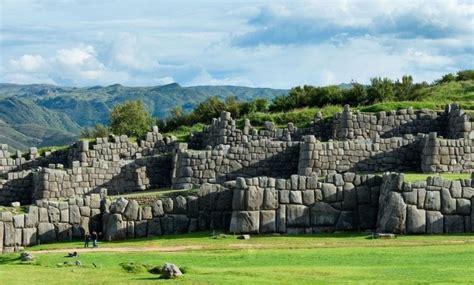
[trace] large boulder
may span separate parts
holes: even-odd
[[[163,265],[163,266],[161,269],[161,275],[160,277],[164,279],[171,279],[179,277],[181,277],[183,274],[179,268],[175,265],[173,264],[167,263]]]
[[[442,206],[441,211],[444,215],[447,215],[452,214],[456,212],[456,199],[452,198],[449,190],[445,188],[444,187],[441,191],[441,202]]]
[[[311,222],[313,226],[334,226],[336,223],[339,217],[340,213],[340,211],[334,208],[329,204],[324,202],[316,202],[311,208]]]
[[[157,200],[152,204],[152,208],[153,216],[155,217],[159,217],[164,215],[163,205],[161,200]]]
[[[246,199],[247,197],[246,209],[251,211],[254,210],[258,210],[262,207],[263,201],[263,189],[255,186],[249,186],[247,192]]]
[[[309,227],[310,225],[310,220],[309,209],[307,206],[301,205],[287,205],[286,209],[287,213],[287,226],[290,227]]]
[[[162,234],[160,218],[153,218],[153,219],[148,221],[148,225],[147,232],[148,236],[155,236],[160,235]]]
[[[107,214],[109,215],[104,215],[106,216],[105,225],[105,236],[107,240],[115,240],[124,239],[126,236],[127,224],[126,222],[122,220],[122,216],[119,214]]]
[[[126,220],[130,221],[134,221],[138,220],[139,205],[137,201],[136,200],[132,200],[131,202],[130,200],[123,214],[123,216]]]
[[[112,204],[110,210],[111,213],[118,213],[120,214],[124,212],[127,206],[128,202],[129,201],[122,197],[120,197],[113,203]]]
[[[421,209],[417,209],[417,207],[413,205],[408,205],[407,207],[406,228],[406,233],[411,234],[422,234],[426,232],[426,215],[425,210]]]
[[[443,233],[444,229],[444,218],[440,211],[426,211],[426,233],[429,234],[439,234]]]
[[[401,192],[403,181],[403,176],[396,174],[386,174],[383,178],[383,183],[380,189],[379,206],[377,225],[377,232],[400,233],[405,233],[406,212],[407,206],[403,199]]]
[[[259,217],[260,211],[233,211],[232,214],[230,226],[230,232],[239,234],[242,233],[259,233]]]
[[[264,195],[263,204],[262,208],[266,210],[274,210],[278,208],[278,191],[273,188],[266,188],[264,191]]]
[[[263,233],[274,233],[276,230],[276,214],[274,210],[264,210],[260,211],[260,232]]]
[[[54,225],[51,223],[44,223],[42,222],[38,224],[38,240],[42,243],[49,243],[53,242],[57,240],[57,237]]]
[[[446,215],[444,216],[445,228],[445,232],[448,233],[463,233],[464,231],[464,217],[460,215]]]
[[[81,220],[81,215],[79,206],[75,205],[71,205],[73,206],[70,206],[69,215],[69,223],[72,224],[80,224]]]

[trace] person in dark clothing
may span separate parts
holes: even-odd
[[[90,233],[87,233],[85,234],[84,247],[89,247],[89,244],[91,239],[91,235],[88,234]]]
[[[97,232],[93,231],[91,237],[93,243],[93,247],[97,247],[97,244],[98,236]]]

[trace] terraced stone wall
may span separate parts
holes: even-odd
[[[299,142],[276,141],[264,140],[259,141],[255,140],[244,144],[240,146],[227,146],[221,145],[210,150],[199,151],[184,149],[180,149],[176,155],[173,179],[173,188],[189,188],[206,183],[221,183],[230,180],[235,180],[238,176],[251,177],[262,175],[266,175],[274,177],[287,177],[297,172],[298,159],[299,155]]]
[[[425,181],[419,181],[411,183],[405,182],[403,174],[389,174],[384,177],[384,183],[381,188],[377,228],[378,231],[384,232],[416,234],[457,233],[474,232],[474,177],[470,179],[456,180],[443,180],[439,177],[431,177]]]
[[[423,172],[429,173],[442,172],[451,172],[455,173],[466,172],[474,172],[474,139],[465,138],[455,139],[446,139],[438,138],[436,133],[431,133],[425,138],[422,156],[422,165],[421,165]]]
[[[419,171],[421,166],[421,159],[420,146],[423,142],[422,137],[424,136],[417,137],[410,135],[406,135],[403,137],[381,138],[373,140],[361,140],[320,142],[313,136],[307,136],[301,145],[299,157],[298,174],[303,175],[309,175],[313,172],[323,175],[333,173],[356,172],[408,171]]]
[[[317,176],[308,176],[292,175],[290,179],[276,179],[267,177],[241,178],[237,179],[233,192],[232,209],[233,208],[230,232],[241,233],[314,233],[374,229],[376,225],[380,187],[382,180],[381,176],[369,175],[357,175],[353,173],[345,173],[344,175],[338,174],[328,175],[324,181],[319,181]]]
[[[90,232],[94,230],[100,232],[102,227],[101,223],[102,219],[101,209],[101,198],[99,194],[92,194],[83,198],[73,198],[63,201],[38,201],[36,205],[29,206],[26,213],[18,214],[13,214],[10,212],[0,212],[0,253],[3,249],[4,253],[12,252],[23,247],[32,245],[62,241],[69,241],[73,239],[83,239],[85,233]]]
[[[61,169],[45,168],[33,173],[34,188],[33,199],[54,199],[74,197],[93,192],[97,193],[102,188],[106,188],[111,195],[115,194],[159,188],[170,187],[171,163],[172,158],[170,154],[164,154],[160,155],[148,156],[139,159],[131,160],[109,161],[96,161],[90,166],[85,163],[73,162],[72,169]]]

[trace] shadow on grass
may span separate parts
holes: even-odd
[[[9,254],[5,255],[0,255],[0,265],[13,264],[11,263],[20,264],[20,257],[17,255],[12,254]]]

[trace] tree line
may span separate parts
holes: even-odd
[[[258,112],[285,112],[295,109],[307,107],[323,107],[329,105],[340,105],[363,106],[386,101],[417,101],[423,96],[422,89],[426,87],[457,81],[474,80],[474,70],[463,70],[455,74],[449,73],[430,84],[426,82],[414,83],[412,76],[408,75],[394,81],[388,78],[375,77],[370,79],[370,84],[364,85],[353,81],[348,88],[334,85],[321,87],[308,85],[300,86],[290,89],[287,95],[278,96],[269,103],[267,99],[259,98],[249,101],[240,101],[233,95],[223,100],[217,97],[211,97],[200,103],[191,112],[184,112],[182,108],[178,106],[171,110],[167,118],[154,120],[141,101],[130,101],[114,106],[109,115],[109,126],[98,124],[93,128],[81,131],[81,137],[85,138],[106,137],[111,133],[118,134],[125,134],[132,137],[143,137],[154,122],[162,132],[169,132],[177,129],[181,126],[192,126],[198,123],[209,124],[213,118],[218,117],[222,111],[228,111],[235,118]]]

